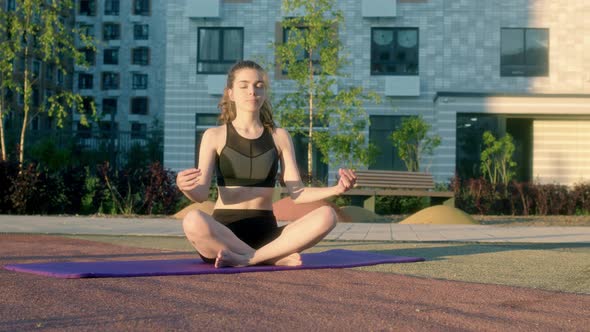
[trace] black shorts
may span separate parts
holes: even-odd
[[[254,249],[258,249],[271,242],[281,235],[284,227],[278,227],[276,218],[271,210],[247,210],[225,209],[215,209],[212,215],[214,219],[224,224],[241,240]],[[199,254],[204,261],[208,263],[214,263],[216,258],[208,258]]]

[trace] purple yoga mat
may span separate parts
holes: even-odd
[[[394,256],[361,251],[355,251],[339,249],[334,249],[326,252],[301,254],[303,265],[296,267],[272,266],[260,266],[238,267],[217,268],[198,259],[152,260],[84,262],[54,262],[42,263],[14,264],[3,266],[8,270],[29,273],[58,278],[86,278],[119,277],[157,276],[176,275],[219,274],[292,270],[336,268],[342,268],[391,263],[421,262],[425,258]]]

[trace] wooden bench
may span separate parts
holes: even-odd
[[[431,174],[419,172],[395,171],[373,170],[362,170],[355,172],[357,176],[357,182],[354,188],[344,193],[343,195],[353,196],[360,199],[361,201],[353,199],[353,204],[357,204],[362,203],[363,207],[371,211],[375,212],[375,200],[376,196],[400,196],[429,197],[431,206],[441,204],[454,206],[454,193],[451,191],[434,191],[435,187],[434,177]]]

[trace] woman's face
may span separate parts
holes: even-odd
[[[255,69],[244,68],[239,70],[235,74],[235,78],[231,89],[228,90],[230,99],[235,102],[237,112],[238,111],[242,111],[251,112],[258,111],[266,99],[266,87],[264,82],[262,73]]]

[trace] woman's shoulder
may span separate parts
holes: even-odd
[[[220,126],[212,127],[205,130],[203,134],[201,142],[208,145],[215,146],[217,150],[219,146],[225,145],[226,132],[226,128],[225,124]]]
[[[282,139],[288,138],[290,136],[287,130],[283,128],[277,127],[274,128],[273,136]]]
[[[213,138],[217,138],[226,133],[226,124],[218,126],[209,128],[205,130],[204,135],[204,136],[208,136]]]

